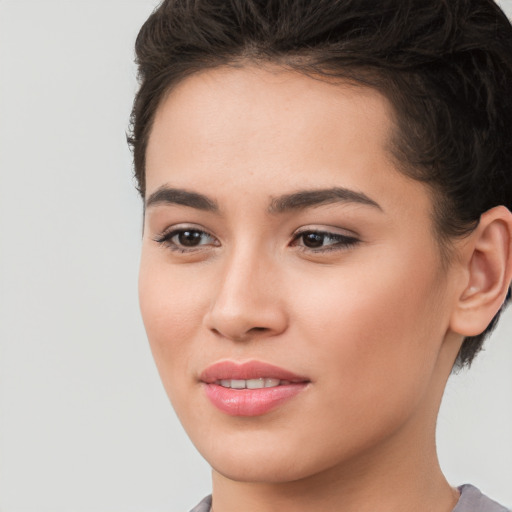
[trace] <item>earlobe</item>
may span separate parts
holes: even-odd
[[[456,306],[453,311],[451,322],[451,329],[456,332],[465,336],[475,336],[482,333],[499,310],[505,299],[512,279],[512,214],[505,206],[499,206],[489,210],[482,215],[478,226],[470,236],[464,250],[465,280],[463,289],[458,298]]]

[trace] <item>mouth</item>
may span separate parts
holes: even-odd
[[[282,368],[259,361],[251,361],[243,363],[239,363],[232,361],[221,361],[208,367],[201,373],[200,378],[206,395],[212,404],[223,413],[233,416],[258,416],[268,413],[295,397],[309,386],[310,380]]]
[[[254,389],[271,388],[283,385],[288,385],[292,383],[287,380],[282,380],[274,378],[264,378],[260,378],[250,379],[224,379],[218,380],[214,383],[225,388],[236,389]]]

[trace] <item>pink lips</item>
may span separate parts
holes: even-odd
[[[256,416],[264,414],[274,409],[286,401],[292,398],[306,388],[309,380],[278,367],[259,361],[251,361],[244,363],[237,363],[233,361],[221,361],[210,366],[201,373],[200,378],[204,385],[205,393],[214,406],[224,413],[234,416]],[[273,379],[285,382],[275,386],[252,389],[235,389],[220,385],[220,380],[229,381],[235,380],[242,381],[252,379]]]

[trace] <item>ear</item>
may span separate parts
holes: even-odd
[[[465,336],[475,336],[481,334],[487,327],[504,302],[509,287],[512,279],[512,214],[505,206],[498,206],[482,214],[478,227],[471,234],[463,248],[462,260],[464,276],[460,292],[457,297],[457,302],[452,312],[450,328],[454,331]]]

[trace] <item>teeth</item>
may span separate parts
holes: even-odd
[[[275,387],[282,385],[290,384],[290,381],[281,381],[275,378],[259,378],[255,379],[250,379],[246,380],[238,379],[224,379],[217,381],[217,384],[227,388],[238,389],[257,389]]]
[[[246,388],[249,389],[258,389],[263,388],[265,383],[265,379],[261,378],[257,378],[259,379],[250,379],[246,381]]]
[[[242,389],[246,388],[246,381],[244,380],[237,380],[233,379],[232,378],[230,387],[234,389]]]
[[[284,381],[280,381],[279,379],[268,378],[266,379],[265,380],[265,386],[266,388],[270,387],[274,387],[280,385],[284,383]]]

